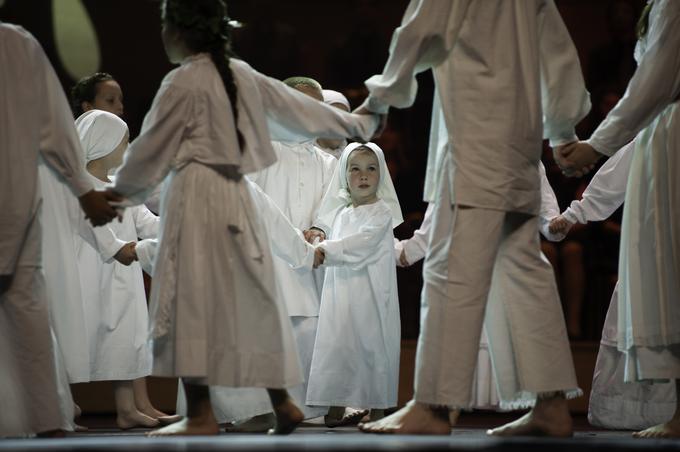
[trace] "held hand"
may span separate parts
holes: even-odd
[[[598,160],[602,158],[602,154],[598,153],[592,146],[584,142],[576,142],[557,147],[553,149],[553,154],[556,162],[566,176],[571,177],[582,177],[593,169]]]
[[[408,267],[411,265],[410,264],[407,259],[405,254],[405,250],[403,248],[402,250],[399,257],[399,266],[402,267]]]
[[[325,259],[325,254],[322,248],[318,247],[317,247],[314,252],[314,261],[313,268],[317,268],[321,265],[322,265]]]
[[[551,220],[548,227],[550,234],[561,234],[566,235],[569,231],[573,225],[573,224],[561,215],[559,215]]]
[[[112,207],[108,202],[110,198],[104,192],[92,190],[78,197],[82,209],[93,226],[100,226],[106,224],[115,218],[118,214],[115,208]]]
[[[315,242],[320,242],[326,239],[325,233],[321,230],[313,227],[309,229],[304,231],[303,230],[303,235],[306,241],[311,244],[315,245]]]
[[[126,266],[129,266],[133,262],[138,260],[136,252],[136,242],[129,242],[122,247],[114,256],[117,261]]]

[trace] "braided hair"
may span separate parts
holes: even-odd
[[[165,22],[178,29],[187,47],[194,52],[204,52],[208,53],[221,78],[230,102],[235,124],[239,147],[242,153],[245,143],[244,138],[238,127],[237,87],[229,64],[230,58],[235,56],[231,49],[231,32],[233,27],[227,15],[226,6],[223,0],[166,0],[163,4]]]
[[[111,81],[115,81],[112,75],[105,72],[98,72],[88,76],[81,78],[72,88],[70,92],[70,105],[75,118],[80,117],[84,112],[82,105],[83,102],[93,103],[97,94],[97,86],[100,82]]]

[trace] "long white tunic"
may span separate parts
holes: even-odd
[[[272,146],[278,158],[276,163],[259,172],[248,175],[276,204],[296,228],[302,230],[309,229],[316,218],[319,207],[333,174],[337,160],[315,146],[313,139],[302,143],[288,142],[273,142]],[[289,316],[317,317],[319,309],[319,297],[313,273],[307,271],[301,272],[291,268],[288,264],[276,258],[274,264],[285,300]]]
[[[626,353],[626,380],[680,378],[680,359],[671,355],[680,345],[680,256],[680,223],[676,219],[680,206],[680,114],[678,100],[680,89],[680,2],[660,0],[654,3],[651,10],[647,35],[640,40],[636,49],[638,67],[631,80],[624,96],[590,138],[589,143],[598,151],[611,155],[640,132],[637,138],[626,191],[619,264],[618,329],[618,348]]]
[[[351,136],[370,137],[377,125],[376,118],[348,114],[323,104],[255,71],[242,61],[232,59],[230,65],[238,90],[238,127],[245,140],[245,148],[239,149],[231,108],[221,79],[207,54],[198,54],[189,58],[166,76],[143,125],[141,134],[131,145],[122,168],[118,171],[114,189],[136,203],[142,203],[157,184],[168,176],[161,203],[161,235],[154,271],[150,310],[154,352],[154,375],[198,378],[205,384],[230,386],[287,387],[302,382],[298,371],[287,375],[283,343],[286,330],[276,300],[276,289],[266,230],[260,223],[248,188],[240,175],[263,169],[277,160],[271,146],[272,132],[279,138],[329,136],[336,138]]]
[[[69,391],[60,391],[58,384],[59,372],[56,368],[46,300],[44,296],[40,268],[41,229],[38,217],[41,201],[38,179],[38,161],[41,156],[47,165],[64,180],[74,195],[79,196],[93,188],[84,169],[82,153],[66,97],[55,73],[38,42],[24,28],[0,22],[0,169],[0,251],[0,331],[0,379],[2,407],[0,411],[0,437],[36,434],[41,431],[72,428],[72,408]],[[13,274],[11,283],[7,278]]]
[[[367,103],[369,110],[385,112],[388,106],[403,108],[412,105],[417,92],[416,74],[429,69],[433,71],[437,92],[434,99],[433,114],[441,107],[448,137],[429,151],[425,189],[425,201],[434,201],[440,173],[451,179],[451,199],[454,204],[538,214],[540,182],[536,169],[541,153],[541,137],[547,138],[555,145],[575,140],[573,125],[587,113],[590,106],[575,48],[552,0],[506,1],[436,1],[412,0],[392,38],[390,56],[381,75],[374,76],[365,81],[370,93]],[[451,152],[450,163],[442,157]],[[438,132],[433,120],[432,134]],[[447,172],[438,170],[447,164]]]
[[[369,408],[389,408],[397,405],[400,346],[400,322],[396,275],[393,252],[392,214],[385,201],[379,200],[374,204],[339,208],[328,239],[318,244],[325,252],[324,264],[327,268],[323,289],[318,329],[308,386],[307,405],[346,406]]]
[[[83,240],[78,240],[76,248],[80,272],[80,281],[85,310],[86,338],[85,343],[89,344],[90,370],[89,381],[116,380],[131,380],[149,375],[151,371],[151,351],[148,345],[148,313],[141,267],[137,261],[126,266],[116,261],[113,257],[125,243],[136,242],[138,238],[149,239],[158,237],[160,220],[143,205],[125,209],[122,222],[114,221],[107,225],[91,229],[95,238],[94,247]],[[92,177],[94,185],[102,189],[107,184]]]

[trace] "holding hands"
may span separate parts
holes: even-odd
[[[119,249],[119,251],[114,255],[114,259],[115,259],[123,265],[128,266],[133,262],[138,260],[136,252],[136,242],[129,242]]]
[[[573,224],[561,215],[559,215],[551,220],[548,227],[550,234],[559,234],[566,235],[569,231],[573,225]]]
[[[303,231],[303,235],[305,240],[309,243],[313,245],[326,239],[325,232],[320,229],[313,227],[309,229]]]
[[[109,203],[113,202],[117,202],[122,199],[119,195],[112,191],[107,190],[103,192],[102,191],[90,190],[78,198],[82,209],[93,226],[100,226],[108,223],[119,215],[115,208]]]
[[[322,248],[318,247],[316,247],[314,253],[314,261],[313,268],[317,268],[321,265],[323,264],[325,258],[325,254]]]
[[[602,154],[598,153],[592,146],[585,142],[579,141],[556,147],[553,150],[554,159],[564,174],[569,177],[582,177],[593,169],[598,160],[602,158]]]

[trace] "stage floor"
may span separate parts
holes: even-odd
[[[0,440],[0,450],[23,451],[217,451],[263,451],[267,450],[286,451],[356,451],[369,450],[390,451],[441,450],[464,451],[514,451],[537,450],[590,452],[595,451],[661,451],[680,450],[680,440],[634,440],[629,432],[598,430],[588,425],[584,417],[575,418],[576,433],[573,439],[516,438],[496,438],[486,437],[485,428],[498,425],[517,416],[476,414],[461,417],[460,427],[454,429],[451,435],[445,437],[423,436],[386,436],[361,434],[353,427],[330,429],[318,424],[304,424],[294,434],[284,437],[270,437],[263,435],[225,433],[215,437],[146,438],[144,429],[135,429],[123,432],[112,427],[113,417],[87,417],[80,421],[91,429],[87,432],[71,434],[61,439]]]

